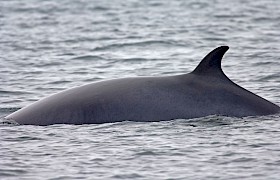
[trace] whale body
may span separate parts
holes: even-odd
[[[225,53],[228,49],[228,46],[222,46],[215,49],[208,54],[192,72],[180,75],[160,77],[140,77],[116,79],[98,82],[66,90],[38,101],[7,116],[6,119],[15,121],[19,124],[32,125],[73,124],[93,124],[119,122],[126,120],[146,122],[179,119],[186,119],[202,117],[210,115],[221,115],[235,117],[256,116],[280,113],[280,107],[259,96],[258,96],[234,83],[223,72],[221,66],[221,61]]]

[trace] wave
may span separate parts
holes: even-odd
[[[83,56],[78,56],[71,59],[72,60],[88,60],[86,61],[91,60],[104,60],[105,58],[99,56],[91,55],[81,55]]]
[[[185,47],[185,45],[177,42],[176,41],[172,41],[168,40],[169,41],[161,40],[148,40],[146,41],[137,42],[125,43],[120,43],[112,44],[104,46],[94,48],[93,50],[96,51],[101,51],[110,49],[121,48],[129,47],[134,46],[140,46],[138,47],[148,46],[157,45],[157,44],[161,46],[163,45],[171,46],[169,45],[176,46],[180,46]]]

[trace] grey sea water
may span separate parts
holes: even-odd
[[[68,88],[107,79],[134,76],[163,76],[190,72],[210,50],[220,45],[229,45],[230,49],[223,60],[223,70],[233,81],[255,93],[275,103],[280,105],[280,1],[274,0],[247,1],[241,0],[232,1],[212,0],[184,0],[164,1],[156,0],[90,1],[80,0],[72,1],[62,0],[58,1],[52,0],[0,0],[0,114],[1,120],[10,113],[41,98]],[[126,121],[119,123],[92,125],[19,126],[1,123],[0,128],[0,179],[280,179],[280,114],[271,116],[239,118],[212,116],[189,120],[181,119],[171,121],[150,123],[139,123]]]

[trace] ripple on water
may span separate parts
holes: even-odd
[[[71,59],[74,60],[87,60],[85,61],[94,60],[104,60],[104,58],[100,56],[90,55],[84,55],[82,56],[78,56]]]

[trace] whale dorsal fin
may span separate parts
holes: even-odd
[[[200,63],[195,69],[192,73],[195,74],[200,75],[204,75],[209,76],[209,75],[213,76],[217,76],[221,75],[225,76],[223,72],[221,67],[221,63],[223,56],[229,48],[228,46],[221,46],[213,50],[207,55],[204,57]]]

